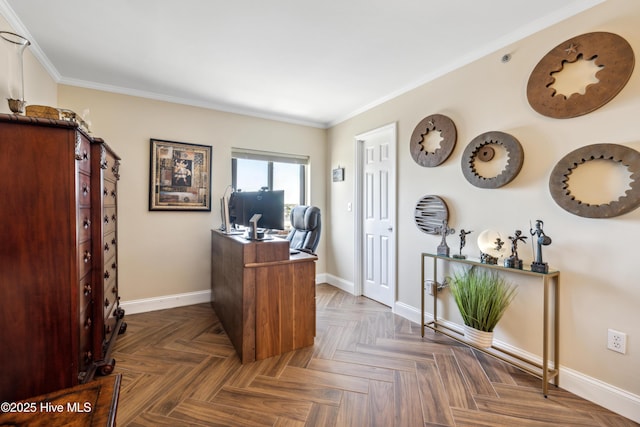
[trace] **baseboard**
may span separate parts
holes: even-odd
[[[327,273],[326,275],[326,273],[316,274],[316,284],[324,283],[328,283]]]
[[[560,384],[561,388],[623,416],[635,422],[640,423],[640,396],[636,395],[564,366],[560,365]],[[394,313],[420,325],[420,309],[397,301],[394,308]],[[541,363],[541,358],[497,340],[495,344],[519,356]],[[462,326],[448,322],[443,322],[447,326],[462,332]],[[433,316],[425,312],[425,321],[433,320]]]
[[[120,306],[124,309],[126,314],[134,314],[173,308],[210,302],[211,300],[211,290],[205,290],[179,294],[169,295],[121,302]]]
[[[640,423],[640,396],[634,394],[568,368],[561,366],[560,380],[561,388],[565,389],[585,399],[593,402],[616,413],[621,415],[635,422]]]
[[[332,275],[325,272],[325,281],[316,283],[327,283],[348,293],[353,294],[355,289],[353,282],[350,282]]]

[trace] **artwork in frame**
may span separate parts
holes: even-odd
[[[211,211],[211,147],[207,146],[155,139],[150,139],[150,186],[149,211]]]

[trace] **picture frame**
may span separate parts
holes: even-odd
[[[344,181],[344,178],[345,168],[344,168],[339,167],[332,170],[332,178],[333,182],[340,182]]]
[[[150,143],[150,170],[149,211],[211,211],[211,169],[212,159],[210,146],[157,139],[151,138]]]

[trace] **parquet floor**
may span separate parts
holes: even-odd
[[[352,296],[329,285],[323,284],[317,286],[317,334],[314,346],[242,366],[211,306],[204,304],[127,316],[128,330],[117,341],[114,356],[117,360],[115,371],[123,375],[117,421],[119,426],[397,426],[401,427],[428,426],[639,426],[629,420],[565,391],[551,387],[548,399],[542,397],[539,379],[429,330],[423,340],[419,326],[391,313],[390,309],[365,298]]]

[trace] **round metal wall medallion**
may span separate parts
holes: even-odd
[[[410,149],[411,155],[415,162],[422,166],[429,167],[434,167],[439,165],[445,161],[450,155],[455,147],[457,136],[455,125],[451,119],[446,116],[439,114],[435,114],[427,117],[420,121],[413,131],[410,142]],[[428,152],[424,144],[425,138],[430,132],[436,132],[437,130],[442,138],[440,143],[440,147],[433,152]]]
[[[608,218],[618,216],[629,212],[640,206],[640,152],[625,146],[614,144],[594,144],[577,149],[568,154],[557,163],[550,176],[549,187],[552,197],[559,206],[569,212],[582,217],[593,218]],[[568,186],[569,174],[580,165],[595,159],[601,159],[610,160],[621,163],[629,169],[631,176],[630,190],[625,191],[625,195],[616,200],[605,204],[593,205],[577,200],[572,196]]]
[[[626,40],[618,35],[606,32],[594,32],[578,36],[561,43],[545,55],[536,66],[530,76],[527,87],[527,98],[532,108],[542,115],[554,118],[571,118],[586,114],[595,110],[606,104],[618,94],[626,84],[631,76],[634,66],[634,54],[632,48]],[[595,64],[602,67],[595,75],[599,82],[588,86],[584,95],[575,93],[567,97],[557,93],[551,86],[555,80],[553,74],[561,71],[566,63],[574,63],[580,59],[594,60]]]
[[[482,134],[473,139],[467,146],[463,153],[461,163],[463,174],[468,181],[476,187],[485,188],[498,188],[512,181],[517,175],[521,169],[524,158],[524,153],[522,147],[516,138],[506,133],[497,131]],[[494,177],[483,177],[476,170],[474,163],[477,160],[490,161],[493,157],[494,152],[493,148],[487,146],[491,144],[498,144],[504,147],[507,152],[508,156],[507,164],[500,174]],[[486,151],[485,148],[492,148]]]
[[[417,227],[422,231],[428,234],[438,234],[438,228],[442,226],[443,220],[448,221],[448,209],[444,200],[437,196],[429,195],[423,197],[417,202],[414,216]]]

